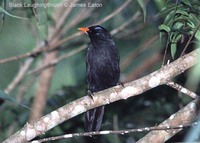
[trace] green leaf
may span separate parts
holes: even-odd
[[[0,12],[2,12],[11,17],[19,19],[28,20],[30,20],[28,18],[16,16],[9,13],[1,7],[0,8]]]
[[[159,26],[159,30],[162,31],[166,31],[168,34],[170,31],[170,27],[164,24],[162,24]]]
[[[4,92],[5,91],[0,90],[0,99],[6,100],[14,102],[17,102],[16,99],[13,98]]]
[[[198,25],[199,24],[199,20],[197,16],[191,13],[190,12],[189,17],[188,21],[189,21],[195,25]]]
[[[164,21],[164,23],[167,25],[171,25],[169,24],[173,21],[174,13],[176,11],[172,10],[166,17]]]
[[[182,34],[177,34],[175,38],[175,42],[177,43],[182,37]]]
[[[173,42],[171,45],[171,55],[174,60],[174,58],[175,54],[177,50],[177,43]]]
[[[196,35],[195,33],[195,38],[199,40],[200,42],[200,30],[197,30]]]
[[[163,32],[160,32],[159,36],[160,38],[160,42],[162,42],[163,38]]]
[[[185,4],[185,5],[192,6],[189,0],[182,0],[181,2]]]
[[[161,9],[161,13],[160,11],[156,16],[156,17],[161,16],[159,17],[166,15],[164,14],[168,14],[175,9],[173,5],[168,5],[170,6],[164,7]]]
[[[0,90],[0,99],[7,100],[7,101],[11,101],[11,102],[19,104],[19,105],[24,107],[28,109],[31,109],[29,107],[23,104],[19,103],[18,102],[17,100],[4,92],[5,91]]]
[[[186,25],[187,23],[187,27],[188,26],[193,29],[195,28],[195,26],[191,21],[187,21]]]
[[[182,15],[176,18],[174,18],[172,22],[175,23],[176,22],[180,22],[184,23],[184,22],[189,20],[189,17],[184,15]]]
[[[183,15],[188,16],[188,14],[185,10],[184,8],[184,10],[178,9],[176,10],[176,14],[180,14]]]
[[[137,1],[142,9],[143,11],[144,19],[144,23],[146,20],[146,9],[145,0],[137,0]]]
[[[173,26],[174,29],[177,30],[181,29],[184,25],[182,22],[175,22]]]

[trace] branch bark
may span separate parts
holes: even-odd
[[[2,143],[7,143],[11,142],[16,143],[21,142],[21,143],[29,141],[39,135],[43,134],[47,131],[51,129],[59,124],[84,112],[93,108],[111,103],[119,100],[126,99],[130,97],[138,95],[150,89],[160,85],[168,83],[173,78],[198,63],[198,57],[200,53],[200,49],[198,49],[182,57],[171,63],[152,73],[144,77],[134,81],[124,84],[124,88],[120,85],[116,86],[100,92],[94,93],[93,100],[88,96],[84,96],[84,97],[71,102],[68,104],[42,117],[33,123],[31,124],[27,123],[23,128],[8,138]]]
[[[158,127],[167,126],[167,127],[174,126],[180,126],[180,127],[184,125],[185,124],[192,123],[193,119],[194,121],[197,114],[198,115],[199,108],[200,102],[200,100],[198,99],[196,99],[180,110],[176,113],[172,115],[166,120],[159,125]],[[151,142],[158,143],[162,143],[166,141],[176,134],[183,129],[181,128],[179,129],[173,129],[165,131],[165,130],[156,131],[152,131],[150,132],[145,136],[138,141],[136,142],[139,143],[144,143]]]
[[[103,135],[110,134],[127,134],[139,132],[147,132],[151,131],[151,132],[137,142],[140,143],[153,142],[162,143],[174,135],[181,130],[185,129],[183,128],[194,126],[198,124],[197,122],[192,122],[198,113],[199,109],[200,100],[199,99],[195,99],[183,108],[179,110],[179,111],[172,115],[166,120],[159,125],[157,126],[150,127],[146,127],[135,129],[114,130],[106,130],[94,132],[90,132],[76,133],[66,134],[58,136],[54,136],[40,139],[39,140],[35,140],[32,142],[39,142],[37,143],[52,141],[70,138],[85,136]],[[167,139],[165,138],[167,135]]]

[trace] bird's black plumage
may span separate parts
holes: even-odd
[[[111,35],[106,29],[100,26],[96,25],[92,26],[85,29],[79,29],[86,32],[89,36],[91,43],[91,44],[88,49],[87,53],[86,62],[86,68],[87,76],[88,90],[91,92],[97,92],[111,87],[116,85],[118,83],[120,74],[119,61],[119,54]],[[104,112],[104,106],[99,107],[86,112],[85,116],[85,120],[86,130],[89,131],[96,131],[100,130]]]

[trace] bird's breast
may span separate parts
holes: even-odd
[[[105,47],[100,49],[96,49],[93,47],[92,47],[88,49],[87,58],[87,79],[89,87],[92,86],[96,89],[100,90],[108,88],[113,86],[116,85],[119,79],[119,72],[120,74],[119,67],[119,59],[118,52],[116,48],[117,47]]]

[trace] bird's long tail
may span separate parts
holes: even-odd
[[[102,106],[100,107],[98,107],[90,110],[85,113],[85,125],[86,129],[88,132],[95,131],[99,131],[101,127],[103,117],[104,113],[104,108],[106,107]]]

